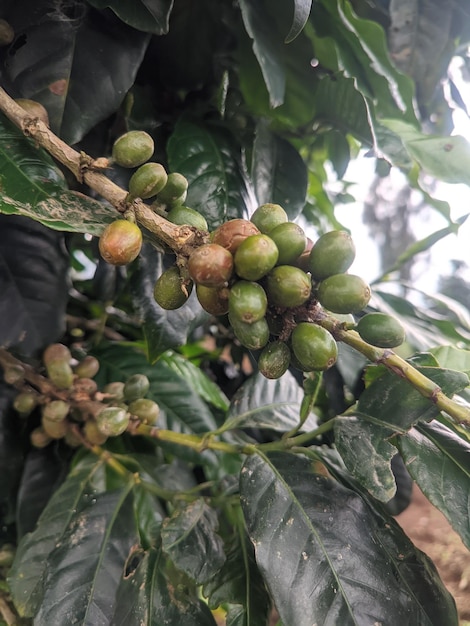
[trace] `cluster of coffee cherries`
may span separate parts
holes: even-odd
[[[154,141],[148,133],[136,130],[125,133],[113,143],[111,162],[126,168],[135,169],[128,183],[128,202],[139,198],[144,200],[153,199],[151,206],[163,212],[166,219],[175,224],[180,225],[196,222],[195,226],[201,230],[207,230],[207,223],[203,216],[184,205],[187,196],[188,180],[178,172],[168,173],[162,164],[149,160],[154,152]],[[142,246],[142,230],[129,219],[117,219],[106,227],[99,241],[100,255],[109,263],[115,265],[125,265],[137,258]]]
[[[404,330],[396,318],[380,313],[365,314],[356,325],[352,314],[363,311],[371,296],[370,286],[360,277],[347,272],[355,257],[355,245],[346,231],[332,231],[323,235],[314,243],[308,240],[302,228],[289,220],[285,210],[278,204],[264,204],[256,209],[250,220],[236,219],[224,223],[211,233],[209,242],[198,247],[189,256],[186,267],[188,278],[184,278],[180,267],[176,264],[164,272],[155,284],[154,297],[163,308],[172,309],[183,306],[194,285],[199,302],[206,311],[216,316],[227,315],[235,336],[241,345],[253,351],[261,351],[258,355],[258,367],[267,378],[279,378],[290,365],[306,372],[326,370],[336,362],[338,351],[334,336],[315,321],[327,312],[334,315],[346,328],[354,328],[367,343],[383,347],[395,347],[404,341]]]
[[[5,368],[4,375],[6,382],[14,385],[20,390],[14,399],[13,406],[20,416],[27,417],[38,407],[40,411],[41,424],[32,431],[30,436],[32,444],[37,448],[45,447],[53,440],[64,439],[70,446],[75,447],[86,442],[93,445],[101,445],[110,437],[118,436],[127,430],[131,421],[141,424],[156,425],[160,411],[158,404],[152,400],[145,397],[149,390],[149,380],[144,374],[131,375],[126,382],[111,382],[99,391],[96,381],[92,379],[99,371],[99,361],[89,354],[79,361],[74,361],[68,347],[58,342],[47,347],[43,354],[43,363],[46,374],[41,379],[28,377],[22,364],[18,363]]]

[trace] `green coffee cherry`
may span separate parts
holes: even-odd
[[[306,237],[302,228],[293,222],[285,222],[277,226],[270,231],[269,236],[277,246],[279,253],[277,265],[292,265],[305,249],[306,241]]]
[[[233,219],[226,222],[219,226],[211,235],[211,241],[227,249],[234,255],[239,246],[248,236],[259,234],[261,233],[256,226],[250,221],[241,218],[239,219]]]
[[[124,401],[124,383],[119,381],[118,381],[107,384],[102,391],[110,397],[105,401],[109,402],[116,403]]]
[[[302,322],[296,326],[291,335],[291,342],[293,353],[304,371],[319,371],[328,369],[336,362],[338,353],[336,341],[329,331],[315,324],[307,322]]]
[[[289,366],[291,358],[290,350],[286,343],[281,341],[276,341],[267,344],[260,354],[258,361],[258,367],[260,372],[268,379],[278,379],[286,372]]]
[[[52,401],[44,405],[42,409],[42,414],[43,418],[53,422],[60,422],[64,420],[68,414],[70,410],[70,404],[64,401],[60,400],[52,400]]]
[[[147,199],[157,194],[165,185],[167,181],[167,174],[163,166],[159,163],[149,162],[139,167],[129,180],[129,195],[133,198]]]
[[[266,290],[269,303],[272,305],[285,308],[290,308],[302,305],[309,299],[311,292],[311,281],[309,276],[297,267],[287,265],[276,266],[268,275],[266,282]]]
[[[351,236],[346,231],[331,231],[323,235],[316,241],[311,250],[308,263],[309,270],[312,276],[315,281],[321,281],[330,276],[346,272],[354,261],[356,252],[355,246]]]
[[[61,389],[67,389],[72,387],[74,375],[70,364],[71,354],[68,348],[61,344],[52,344],[46,348],[43,354],[43,361],[46,367],[47,374],[52,383]]]
[[[202,214],[195,210],[185,206],[175,206],[167,213],[167,220],[177,225],[186,225],[194,227],[202,231],[208,231],[208,225],[206,220]]]
[[[45,125],[49,127],[49,118],[48,113],[44,106],[38,102],[33,100],[27,99],[16,99],[15,102],[20,106],[34,119],[36,118],[42,121]]]
[[[12,364],[6,366],[3,372],[3,377],[6,383],[10,385],[14,385],[23,381],[24,381],[25,370],[21,364]]]
[[[179,269],[176,265],[163,272],[156,282],[154,289],[154,299],[164,310],[174,310],[180,308],[187,300],[192,290],[192,283],[184,284],[181,278]]]
[[[149,399],[144,398],[140,398],[135,400],[129,404],[129,412],[137,417],[145,423],[151,425],[155,424],[158,418],[160,411],[159,405],[155,402]]]
[[[92,379],[88,378],[75,378],[73,385],[73,392],[72,396],[74,400],[78,401],[82,399],[87,399],[84,397],[92,397],[97,392],[98,388],[97,382]]]
[[[14,546],[11,544],[3,544],[0,549],[0,568],[10,568],[13,563],[15,556],[16,551]]]
[[[122,434],[126,430],[130,420],[129,412],[124,408],[120,407],[110,406],[111,407],[106,407],[96,416],[96,424],[99,431],[104,435],[113,437]]]
[[[229,290],[226,288],[216,288],[206,287],[202,285],[196,285],[196,295],[203,309],[210,314],[216,316],[220,316],[226,314],[228,311],[228,306]]]
[[[288,216],[284,209],[278,204],[267,203],[267,204],[262,205],[255,210],[250,219],[254,223],[261,233],[267,234],[271,232],[274,228],[280,224],[288,221]]]
[[[234,261],[230,252],[221,246],[211,243],[200,246],[191,253],[188,262],[188,271],[190,276],[195,283],[203,285],[207,287],[222,287],[226,286],[233,272]]]
[[[13,408],[18,412],[21,417],[25,417],[29,416],[34,409],[38,403],[38,398],[36,394],[32,392],[20,392],[15,398],[13,402]]]
[[[80,378],[92,378],[98,373],[100,365],[98,359],[90,355],[86,355],[74,368],[74,374]]]
[[[261,234],[248,236],[239,246],[235,253],[234,260],[235,270],[239,277],[251,281],[256,281],[264,276],[276,265],[279,254],[278,250],[272,239],[266,235]]]
[[[150,384],[149,380],[146,375],[140,374],[134,374],[125,382],[123,390],[124,398],[126,402],[131,402],[139,398],[143,398],[149,390]]]
[[[171,206],[176,206],[184,203],[187,194],[188,186],[188,180],[181,174],[176,172],[168,174],[167,182],[163,188],[158,194],[158,201]],[[208,229],[200,229],[204,231]]]
[[[96,445],[101,445],[106,442],[108,437],[100,431],[97,424],[95,420],[88,420],[85,424],[83,428],[83,433],[86,438],[91,444]]]
[[[131,168],[138,167],[150,159],[154,151],[154,142],[151,136],[144,131],[129,131],[117,139],[114,143],[112,150],[112,157],[115,162],[122,167]]]
[[[267,297],[263,288],[257,282],[241,281],[237,281],[232,287],[230,291],[229,302],[229,314],[231,319],[251,324],[260,320],[265,316],[267,307]]]
[[[68,429],[68,425],[66,420],[59,421],[55,421],[47,418],[43,415],[41,420],[41,424],[44,431],[51,439],[62,439],[65,435]]]
[[[43,448],[47,446],[53,439],[46,433],[42,427],[36,427],[30,434],[30,440],[33,447],[38,448]]]
[[[107,225],[99,240],[99,250],[102,257],[107,263],[118,266],[125,265],[136,259],[140,252],[142,247],[142,233],[138,225],[127,220],[119,219]]]
[[[361,318],[357,324],[356,329],[363,340],[372,345],[383,348],[394,348],[402,344],[405,339],[405,330],[399,321],[388,314],[377,312],[367,314]]]
[[[370,299],[371,293],[369,285],[361,278],[355,275],[347,274],[335,274],[322,281],[319,285],[317,293],[317,297],[322,306],[330,311],[343,314],[361,311],[368,303]]]
[[[229,317],[229,320],[236,338],[238,339],[241,345],[251,350],[257,350],[262,348],[267,344],[269,337],[269,330],[266,318],[262,318],[256,322],[248,324]]]

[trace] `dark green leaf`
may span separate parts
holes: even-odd
[[[250,212],[249,190],[241,161],[241,152],[233,136],[222,127],[180,119],[176,125],[167,145],[168,157],[171,171],[177,171],[184,175],[189,182],[187,205],[203,214],[212,230],[227,220],[247,216]]]
[[[395,495],[396,489],[395,479],[390,467],[391,459],[396,453],[396,448],[385,439],[383,429],[356,416],[349,413],[343,416],[337,416],[335,420],[335,445],[345,465],[350,472],[371,495],[380,501],[387,502]]]
[[[242,504],[250,537],[255,547],[256,560],[284,623],[305,626],[316,624],[363,626],[371,624],[409,624],[424,626],[456,625],[458,621],[454,601],[443,585],[432,562],[412,544],[396,523],[369,507],[359,495],[323,475],[314,474],[309,460],[286,453],[276,453],[268,459],[254,455],[248,458],[242,470],[240,486]]]
[[[240,6],[245,27],[248,34],[253,41],[253,50],[260,67],[269,94],[271,107],[277,107],[283,103],[285,90],[285,79],[284,60],[282,52],[282,41],[276,38],[277,31],[274,19],[259,0],[240,0]]]
[[[122,489],[89,497],[84,494],[73,514],[66,531],[49,556],[46,576],[43,582],[44,595],[41,606],[34,620],[41,624],[58,624],[66,622],[83,625],[92,624],[98,626],[106,626],[111,618],[116,601],[116,595],[124,566],[132,545],[137,542],[138,538],[133,516],[131,491],[133,482]]]
[[[227,616],[227,626],[262,626],[268,623],[271,602],[262,578],[255,562],[253,546],[246,535],[244,528],[240,528],[228,547],[226,561],[222,568],[213,579],[204,585],[203,594],[208,597],[209,606],[214,609],[221,605],[229,605]]]
[[[470,443],[461,438],[445,426],[433,420],[430,424],[419,424],[404,436],[398,438],[398,446],[407,466],[408,471],[431,502],[444,514],[465,544],[470,550],[470,531],[468,511],[468,500],[470,476]]]
[[[407,430],[418,421],[429,421],[438,415],[439,409],[427,398],[423,396],[406,381],[400,378],[391,372],[387,371],[370,385],[360,396],[357,408],[359,413],[379,420],[389,425],[391,430],[395,428]],[[418,371],[434,382],[446,395],[450,396],[463,390],[469,383],[468,377],[463,373],[451,370],[432,367],[417,367]]]
[[[63,481],[68,468],[65,460],[59,458],[56,450],[49,446],[44,449],[31,449],[25,459],[24,467],[18,491],[18,498],[16,512],[17,532],[20,540],[27,532],[33,531],[40,516],[54,492]]]
[[[97,124],[115,112],[133,83],[149,41],[150,36],[126,25],[111,12],[104,12],[100,14],[83,3],[59,5],[50,0],[39,5],[35,2],[21,2],[8,18],[15,31],[22,34],[24,41],[20,47],[12,50],[4,67],[5,80],[10,82],[14,91],[23,97],[39,101],[44,105],[48,112],[52,130],[70,144],[76,143]]]
[[[305,205],[307,188],[307,169],[303,160],[295,148],[289,142],[270,131],[265,122],[260,122],[257,127],[252,159],[252,177],[257,198],[259,204],[270,203],[280,204],[287,212],[289,220],[293,221],[302,211]]]
[[[138,268],[134,276],[131,289],[134,303],[143,320],[143,330],[146,341],[148,357],[152,363],[166,350],[184,345],[193,330],[204,323],[209,317],[201,307],[194,292],[183,306],[175,310],[165,310],[156,303],[153,293],[156,281],[164,269],[162,255],[149,245],[144,245],[138,259]]]
[[[155,401],[159,404],[161,411],[159,426],[178,432],[195,433],[202,433],[216,429],[214,417],[199,395],[193,391],[186,381],[171,369],[165,361],[158,361],[151,366],[143,353],[130,346],[110,345],[94,352],[100,361],[100,370],[95,379],[101,384],[113,381],[124,381],[135,373],[145,374],[150,380],[150,389],[146,397]]]
[[[225,560],[222,541],[217,533],[218,523],[216,511],[208,506],[201,497],[188,504],[183,508],[176,509],[172,516],[164,521],[161,535],[163,549],[179,569],[195,580],[196,584],[202,584],[215,575],[222,566]]]
[[[265,428],[282,431],[288,431],[298,425],[300,419],[299,415],[303,392],[291,372],[286,372],[281,378],[274,380],[267,379],[259,373],[253,375],[240,387],[232,398],[226,421],[220,430],[224,431],[236,428]],[[312,415],[304,426],[308,430],[316,427],[316,418]]]
[[[392,58],[399,69],[413,78],[417,85],[417,95],[421,104],[427,104],[434,94],[436,87],[447,67],[454,48],[450,43],[453,37],[452,24],[454,13],[453,5],[445,5],[438,0],[390,0],[390,20],[389,37],[390,53]]]
[[[100,235],[107,224],[115,219],[118,215],[115,209],[109,205],[98,202],[82,194],[67,191],[63,175],[57,168],[49,155],[43,150],[39,149],[16,128],[3,118],[0,122],[0,213],[22,215],[40,222],[49,228],[64,231],[73,231]]]
[[[0,484],[0,509],[3,515],[4,526],[0,533],[1,542],[9,524],[13,525],[15,521],[15,510],[17,503],[17,488],[24,465],[24,454],[18,432],[18,417],[11,407],[11,403],[17,391],[5,384],[2,379],[0,383],[0,472],[3,478]]]
[[[147,487],[147,484],[137,484],[134,488],[134,498],[133,502],[135,521],[139,533],[140,545],[145,549],[152,547],[156,542],[160,534],[160,530],[162,521],[165,516],[165,512],[157,497],[153,495]],[[139,471],[140,476],[148,482],[148,477]],[[155,459],[153,461],[155,465]]]
[[[10,573],[10,587],[19,615],[32,617],[41,606],[45,590],[44,583],[48,564],[47,560],[49,556],[68,533],[70,526],[76,519],[78,504],[91,500],[96,493],[92,483],[93,478],[102,467],[102,463],[94,457],[88,457],[74,468],[67,479],[55,493],[40,517],[35,531],[26,535],[19,544],[14,563]]]
[[[293,22],[290,30],[285,40],[286,43],[290,43],[297,37],[304,27],[308,19],[310,12],[312,4],[312,0],[294,0],[294,13]]]
[[[157,35],[167,34],[168,30],[170,13],[173,5],[173,0],[134,0],[131,5],[125,0],[86,0],[98,9],[111,8],[122,21],[134,28]]]
[[[183,585],[178,585],[165,575],[165,561],[161,550],[152,549],[147,552],[137,551],[130,556],[117,593],[117,602],[110,626],[124,626],[161,625],[165,624],[187,626],[217,626],[206,604],[201,601],[194,595],[187,591]]]
[[[161,360],[166,362],[169,368],[175,372],[191,386],[194,392],[198,393],[203,400],[208,403],[224,412],[228,411],[229,405],[229,401],[219,386],[214,383],[204,372],[179,354],[168,352],[162,355]]]

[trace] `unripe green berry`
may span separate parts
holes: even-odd
[[[322,306],[326,309],[335,313],[352,313],[360,311],[367,305],[371,296],[370,286],[363,279],[358,276],[350,274],[336,274],[327,278],[320,283],[317,292],[317,297]]]
[[[302,305],[309,299],[311,292],[311,281],[309,276],[304,272],[296,267],[288,265],[281,265],[276,267],[268,274],[266,282],[266,290],[269,304],[279,307],[286,308],[290,308]]]
[[[73,381],[73,372],[70,365],[71,355],[69,349],[62,344],[52,344],[46,348],[43,354],[43,361],[46,367],[47,374],[52,383],[61,389],[66,389],[71,388]]]
[[[168,174],[167,181],[163,189],[158,194],[158,201],[171,206],[175,206],[183,203],[186,197],[188,186],[188,181],[182,174],[176,172]],[[200,230],[206,230],[205,228]]]
[[[336,362],[338,351],[336,342],[332,335],[325,329],[315,324],[307,322],[302,322],[296,326],[291,335],[291,342],[293,353],[304,371],[319,371],[328,369]]]
[[[100,431],[97,424],[95,420],[88,420],[83,427],[83,431],[84,435],[89,442],[94,445],[101,445],[106,442],[108,436]]]
[[[43,448],[47,446],[53,439],[46,433],[42,427],[36,427],[30,434],[30,440],[32,445],[36,448]]]
[[[125,382],[123,391],[125,402],[131,402],[139,398],[143,398],[149,390],[150,385],[149,380],[146,375],[140,374],[134,374]]]
[[[129,404],[129,412],[139,418],[143,422],[147,424],[154,425],[158,418],[160,411],[159,405],[155,402],[149,399],[144,398],[140,398],[135,400]]]
[[[45,349],[42,357],[46,368],[50,363],[59,361],[69,363],[71,359],[71,354],[69,348],[64,345],[59,343],[55,343],[50,345]]]
[[[32,118],[36,118],[42,121],[45,125],[49,127],[49,118],[48,113],[44,106],[40,103],[36,101],[28,99],[16,99],[15,102],[25,110]]]
[[[257,281],[267,274],[276,264],[278,259],[279,253],[274,241],[264,234],[248,236],[239,246],[234,257],[235,270],[239,277],[251,281]]]
[[[12,364],[6,366],[4,370],[3,375],[5,382],[10,385],[14,385],[24,380],[25,370],[21,364]]]
[[[113,160],[119,165],[123,167],[130,168],[138,167],[150,159],[154,151],[154,142],[151,136],[144,131],[138,131],[134,130],[124,134],[117,139],[114,143],[112,151]]]
[[[38,398],[36,394],[32,392],[20,392],[15,398],[13,402],[13,408],[19,413],[21,417],[26,417],[31,414],[31,413],[38,404]]]
[[[167,310],[174,310],[180,308],[187,300],[192,290],[192,283],[184,284],[181,278],[179,269],[176,265],[163,272],[157,280],[154,289],[154,298],[158,305]]]
[[[103,435],[110,436],[117,436],[121,434],[126,430],[130,420],[129,412],[125,408],[112,406],[110,407],[106,407],[96,416],[96,422],[98,429]]]
[[[92,378],[98,373],[100,365],[98,359],[90,355],[86,355],[74,368],[74,373],[80,378]]]
[[[235,335],[241,345],[251,350],[257,350],[262,348],[267,344],[269,337],[269,330],[266,318],[263,318],[252,324],[248,324],[229,317],[229,320]]]
[[[306,241],[306,236],[302,228],[293,222],[285,222],[280,224],[270,231],[269,235],[278,248],[279,254],[277,265],[292,265],[305,249]]]
[[[231,287],[229,298],[229,314],[231,319],[251,324],[258,321],[265,316],[267,308],[267,297],[263,288],[257,282],[242,281],[238,281]]]
[[[106,385],[103,389],[103,393],[104,393],[110,396],[106,400],[106,402],[111,402],[116,403],[124,400],[124,383],[119,381],[115,381],[117,382],[112,382]]]
[[[149,162],[139,167],[129,180],[129,193],[132,198],[136,198],[147,199],[159,193],[164,187],[167,181],[167,174],[163,166],[159,163]]]
[[[62,439],[65,435],[68,429],[68,425],[66,420],[59,421],[55,421],[47,418],[43,415],[41,420],[41,424],[44,431],[47,435],[53,439]]]
[[[209,243],[196,248],[191,254],[188,261],[188,271],[190,276],[195,283],[203,285],[207,287],[222,287],[226,286],[233,272],[233,258],[230,252],[221,246],[215,244]]]
[[[125,265],[136,259],[140,252],[142,247],[142,233],[138,225],[127,220],[119,219],[107,225],[99,240],[99,250],[102,257],[107,263],[118,266]]]
[[[42,417],[50,421],[57,422],[63,421],[66,417],[70,410],[70,406],[67,402],[60,400],[53,400],[43,406],[42,411]]]
[[[64,440],[67,445],[72,448],[77,448],[81,446],[82,445],[82,441],[72,430],[68,429],[65,434],[64,436]]]
[[[268,234],[278,225],[288,221],[288,216],[284,209],[278,204],[267,203],[262,205],[255,210],[250,219],[257,227],[261,233]]]
[[[216,316],[220,316],[226,314],[228,311],[229,294],[230,292],[228,288],[216,288],[206,287],[200,284],[196,286],[196,295],[203,309],[210,314]]]
[[[276,341],[267,344],[260,354],[258,361],[258,367],[260,372],[268,379],[278,379],[286,372],[289,366],[291,358],[290,350],[286,343],[281,341]]]
[[[195,210],[185,206],[175,206],[167,213],[167,220],[177,225],[186,225],[194,227],[202,231],[208,231],[208,225],[206,220],[202,214]]]
[[[14,546],[11,544],[3,544],[0,549],[0,568],[10,568],[14,560],[16,551]]]
[[[311,250],[308,263],[308,267],[315,281],[320,281],[330,276],[346,272],[354,261],[356,251],[354,243],[349,233],[337,230],[339,231],[331,231],[323,235],[316,241]]]
[[[357,324],[356,329],[363,340],[372,345],[383,348],[394,348],[402,344],[405,339],[405,330],[399,321],[395,318],[387,314],[379,312],[375,312],[367,314],[361,318]]]

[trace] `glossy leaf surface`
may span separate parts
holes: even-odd
[[[445,624],[456,625],[458,621],[453,600],[442,584],[431,561],[416,549],[393,520],[385,520],[355,493],[322,475],[314,474],[309,461],[286,453],[277,453],[265,459],[255,455],[248,458],[242,470],[240,485],[242,504],[250,537],[254,544],[257,563],[266,581],[284,623],[308,626],[316,623],[328,626],[345,625],[362,626],[375,623],[412,623],[420,626]]]
[[[410,473],[427,497],[447,518],[453,527],[459,534],[466,546],[470,549],[470,529],[468,511],[468,503],[470,495],[470,443],[448,428],[434,420],[429,424],[419,424],[405,435],[398,439],[398,446]],[[440,481],[435,481],[438,475]]]
[[[248,186],[241,162],[241,152],[233,136],[221,127],[194,122],[188,119],[180,119],[176,125],[167,145],[168,157],[171,171],[182,173],[189,181],[189,186],[186,204],[204,215],[211,231],[227,220],[247,216],[251,203]]]
[[[217,574],[225,560],[222,540],[217,533],[218,524],[217,515],[214,509],[210,508],[202,499],[197,499],[182,508],[176,510],[171,517],[165,520],[162,530],[162,547],[178,568],[190,576],[198,584],[202,584]]]

